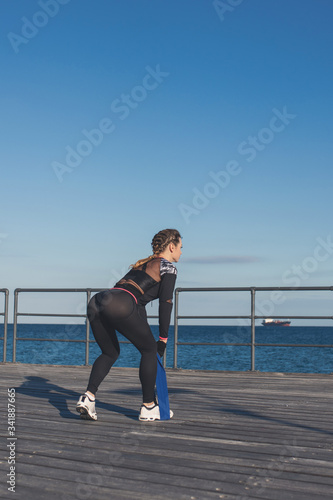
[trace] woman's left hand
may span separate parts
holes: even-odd
[[[162,357],[163,357],[166,347],[166,342],[162,341],[163,340],[158,340],[157,343],[157,351],[161,358]]]

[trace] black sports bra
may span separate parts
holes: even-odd
[[[131,269],[123,278],[116,283],[115,287],[120,287],[127,290],[131,291],[136,297],[138,297],[146,292],[153,286],[159,283],[155,280],[148,274],[145,271],[147,263],[142,266],[142,270],[135,269]]]

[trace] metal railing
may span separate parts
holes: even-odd
[[[18,303],[19,293],[42,293],[46,292],[67,293],[86,293],[86,306],[87,306],[93,293],[101,291],[106,289],[94,288],[72,288],[64,289],[66,288],[50,289],[25,289],[19,288],[14,290],[14,313],[13,336],[13,362],[16,362],[16,345],[18,340],[31,341],[67,342],[74,342],[85,343],[85,365],[89,365],[89,347],[90,343],[95,343],[95,340],[90,340],[89,336],[90,328],[90,324],[86,314],[49,313],[37,313],[19,312],[18,307]],[[70,317],[85,318],[86,328],[85,340],[73,339],[61,339],[39,338],[17,337],[17,329],[18,323],[17,321],[19,316],[50,317]],[[128,341],[120,341],[120,343],[131,343]],[[159,316],[147,316],[150,318],[156,318]]]
[[[256,307],[255,299],[256,292],[269,291],[333,291],[333,287],[220,287],[218,288],[176,288],[175,293],[174,320],[174,357],[173,368],[177,369],[178,361],[178,347],[186,345],[231,346],[246,346],[251,347],[251,371],[255,371],[255,351],[256,347],[266,347],[270,346],[279,347],[310,347],[333,348],[331,344],[326,345],[320,344],[281,344],[257,343],[255,337],[255,321],[258,319],[263,319],[268,316],[256,315],[255,311]],[[32,341],[65,342],[74,342],[85,343],[85,364],[89,365],[89,345],[96,341],[89,338],[90,326],[87,314],[49,313],[19,312],[19,293],[43,293],[47,292],[56,293],[86,293],[85,307],[89,303],[92,293],[98,292],[104,290],[100,288],[73,288],[67,289],[63,288],[53,289],[23,289],[19,288],[14,291],[14,314],[13,337],[13,362],[16,362],[16,349],[17,341],[25,340]],[[179,321],[185,319],[242,319],[249,320],[249,324],[251,328],[251,341],[249,342],[218,343],[212,342],[182,342],[178,341],[178,335]],[[249,315],[179,315],[179,294],[186,292],[250,292],[250,307],[251,311]],[[85,318],[86,331],[85,340],[65,338],[61,339],[17,337],[18,316],[28,316]],[[1,292],[5,293],[5,313],[0,313],[5,319],[4,334],[4,361],[6,361],[7,328],[8,316],[8,289],[0,289]],[[304,316],[297,315],[287,317],[290,319],[306,319],[333,320],[333,316]],[[285,319],[285,316],[273,316],[277,319]],[[163,357],[163,363],[166,367],[166,354]],[[153,315],[149,315],[148,318],[158,318],[158,316]],[[120,343],[130,343],[127,341],[120,341]]]
[[[266,319],[268,316],[255,315],[255,295],[257,291],[333,291],[333,287],[221,287],[217,288],[176,288],[175,293],[174,324],[174,359],[173,368],[176,369],[178,364],[178,346],[190,345],[241,346],[251,346],[251,371],[255,371],[255,348],[264,346],[285,347],[328,347],[333,348],[333,345],[299,344],[278,344],[256,343],[255,338],[255,319]],[[251,342],[245,343],[224,343],[178,342],[178,319],[249,319],[251,327]],[[178,315],[179,305],[179,294],[182,292],[237,292],[250,292],[251,296],[251,315],[230,315],[208,316]],[[325,319],[333,320],[333,316],[288,316],[289,319]],[[285,319],[285,316],[273,316],[277,319]]]
[[[0,316],[4,316],[4,332],[3,337],[0,337],[0,340],[3,340],[3,362],[6,362],[7,342],[7,338],[8,318],[8,304],[9,290],[5,288],[1,288],[3,289],[0,289],[0,292],[4,294],[4,308],[3,312],[0,312]]]

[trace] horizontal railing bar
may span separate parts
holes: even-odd
[[[251,291],[251,287],[202,287],[204,288],[198,287],[200,288],[178,288],[174,291],[177,292],[188,292],[207,291]]]
[[[333,348],[333,344],[323,345],[319,344],[277,344],[271,343],[273,344],[261,343],[257,343],[254,345],[259,346],[265,346],[284,347],[320,347]]]
[[[177,316],[178,319],[251,319],[251,316],[191,316],[187,315],[185,316],[181,315],[183,316]],[[333,316],[279,316],[275,316],[274,314],[274,318],[281,319],[333,319]],[[262,319],[267,318],[267,316],[255,316],[254,319]]]
[[[274,291],[276,290],[287,291],[333,291],[333,287],[331,286],[321,286],[317,287],[313,286],[310,286],[306,287],[252,287],[257,291]]]
[[[205,342],[195,342],[191,343],[187,342],[177,342],[177,345],[184,345],[182,346],[189,345],[203,345],[222,346],[251,346],[251,343],[223,343]]]
[[[275,316],[274,314],[274,319],[316,319],[333,319],[333,316]],[[267,318],[267,316],[255,316],[255,319],[262,319]]]
[[[324,345],[320,344],[287,344],[265,343],[255,343],[255,346],[290,347],[324,347],[333,348],[333,344]],[[251,346],[251,343],[226,343],[204,342],[177,342],[177,345],[201,345],[224,346]],[[87,340],[69,339],[61,339],[39,338],[17,337],[17,340],[39,341],[60,342],[78,342],[85,343]],[[119,343],[125,343],[129,344],[132,342],[126,341],[119,341]],[[97,341],[89,339],[89,343],[94,343]],[[4,339],[1,336],[0,339]]]
[[[252,317],[250,316],[207,316],[195,316],[184,315],[180,316],[177,316],[178,319],[249,319]]]
[[[88,316],[85,314],[67,314],[57,313],[59,314],[53,313],[25,313],[17,312],[16,315],[19,316],[25,316],[54,317],[81,317],[85,318]],[[146,316],[149,318],[157,318],[160,316]]]
[[[174,291],[183,292],[210,291],[249,291],[253,290],[260,291],[312,291],[333,291],[333,286],[312,287],[308,287],[209,287],[187,288],[178,288]],[[62,288],[18,288],[14,291],[18,293],[24,292],[35,293],[48,292],[72,292],[70,293],[79,292],[85,292],[89,291],[94,293],[99,291],[108,290],[108,288]]]
[[[78,292],[85,292],[89,291],[92,292],[96,292],[104,290],[105,289],[100,289],[80,288],[30,288],[18,288],[14,291],[18,293],[25,292],[34,292],[38,293],[43,292],[56,292],[54,293],[63,292],[73,292],[71,293]]]
[[[187,292],[208,291],[249,291],[253,290],[258,291],[308,291],[333,291],[333,287],[331,286],[314,287],[308,286],[310,287],[208,287],[188,288],[184,288],[180,287],[175,290],[177,292]]]
[[[60,342],[69,342],[86,343],[86,339],[82,340],[72,339],[58,339],[38,338],[33,338],[17,337],[17,340],[22,340],[37,341],[41,341]],[[129,341],[120,341],[119,339],[119,343],[127,344],[131,344],[131,342]],[[96,341],[91,339],[87,342],[92,343],[96,343]]]
[[[86,318],[86,314],[80,314],[54,313],[25,313],[17,312],[17,316],[28,316],[47,317],[81,317]]]
[[[57,339],[39,338],[35,338],[21,337],[17,337],[16,340],[33,341],[42,341],[59,342],[63,341],[68,342],[81,342],[85,343],[86,341],[85,339],[81,340],[75,339]]]
[[[333,348],[333,344],[331,345],[305,344],[278,344],[270,343],[272,344],[260,343],[255,343],[254,345],[257,347],[265,346],[268,347],[320,347]],[[181,346],[192,345],[200,345],[223,346],[251,346],[252,344],[250,343],[217,343],[209,342],[205,343],[197,342],[199,343],[192,342],[194,343],[182,342],[177,342],[177,345],[183,345]]]

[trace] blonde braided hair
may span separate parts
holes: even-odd
[[[151,243],[153,252],[153,254],[146,258],[138,260],[136,263],[130,266],[132,269],[136,269],[145,263],[148,262],[164,251],[171,242],[176,245],[179,243],[181,236],[178,230],[174,229],[164,229],[155,234],[153,238]]]

